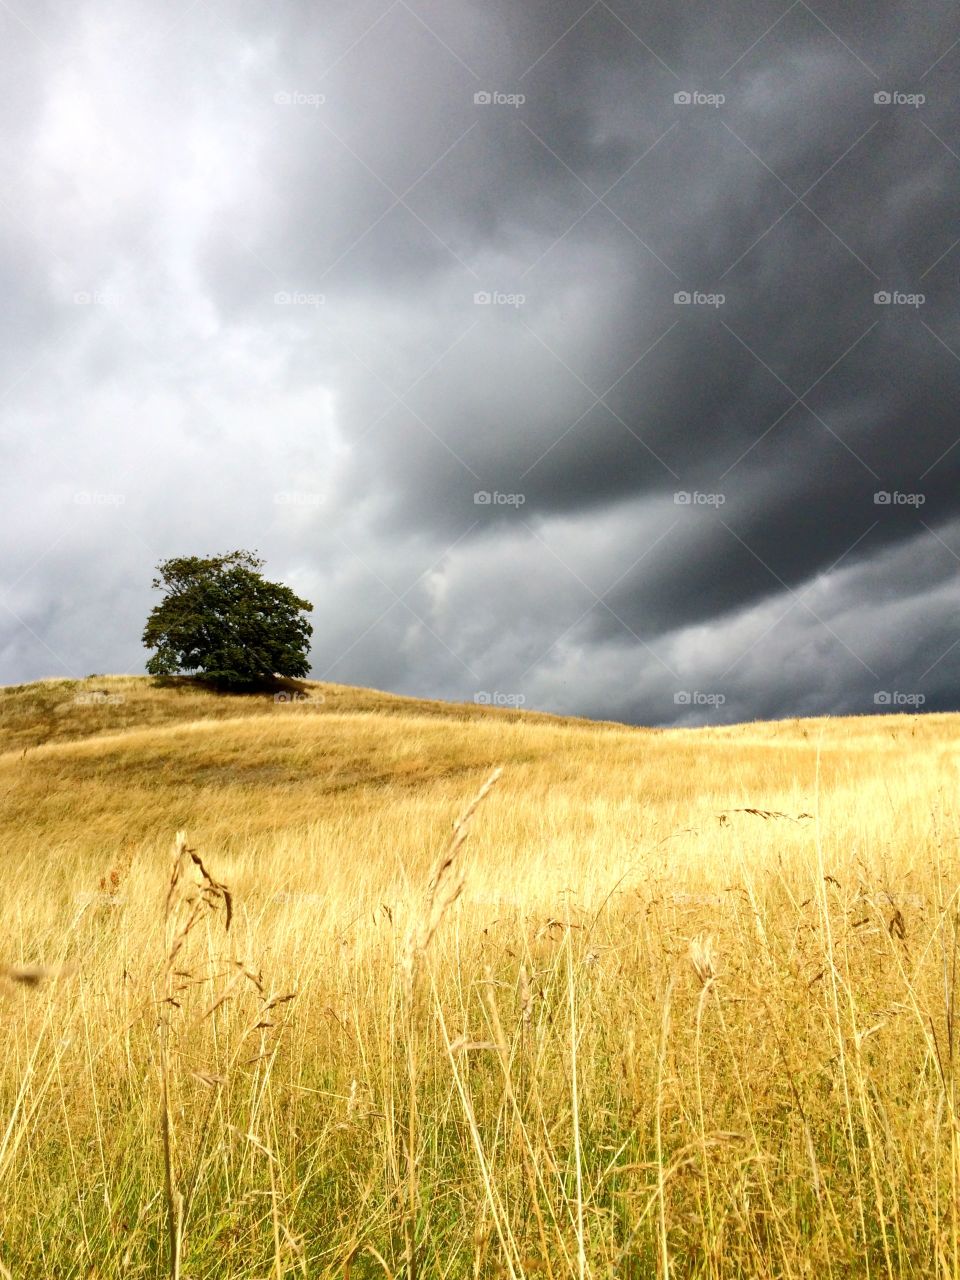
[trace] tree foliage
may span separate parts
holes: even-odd
[[[194,672],[225,688],[252,688],[264,685],[277,675],[303,679],[309,672],[308,652],[312,627],[303,615],[314,607],[283,584],[267,582],[259,571],[265,562],[254,553],[238,550],[221,556],[172,558],[159,563],[152,586],[165,591],[164,597],[151,611],[142,636],[144,646],[156,651],[148,658],[147,671],[157,676]]]

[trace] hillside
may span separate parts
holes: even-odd
[[[92,676],[83,680],[53,679],[16,686],[0,686],[0,753],[50,743],[186,722],[281,714],[287,710],[303,715],[364,712],[400,716],[436,717],[465,720],[523,720],[577,726],[585,721],[472,703],[453,703],[417,699],[369,689],[312,681],[277,680],[277,693],[229,694],[215,691],[187,678],[173,677],[158,681],[146,676]]]
[[[960,716],[942,715],[815,720],[662,731],[394,697],[376,691],[303,683],[306,700],[219,696],[185,682],[105,677],[0,689],[1,973],[6,1034],[0,1050],[0,1260],[15,1275],[153,1276],[165,1272],[174,1227],[188,1276],[586,1276],[672,1274],[926,1274],[930,1256],[956,1263],[950,1189],[958,1172],[953,1080]],[[454,823],[496,767],[503,772],[458,837]],[[179,829],[203,863],[172,852]]]
[[[49,681],[0,689],[0,831],[9,854],[33,859],[40,844],[111,858],[135,845],[166,846],[173,830],[184,827],[210,847],[234,849],[253,836],[280,837],[353,809],[395,811],[396,802],[441,810],[454,806],[495,767],[503,766],[507,775],[502,791],[523,794],[523,805],[513,822],[543,824],[555,806],[563,816],[567,841],[586,826],[605,830],[613,814],[656,829],[676,843],[693,818],[713,823],[722,810],[750,807],[793,814],[811,811],[817,746],[827,794],[888,782],[885,759],[908,748],[925,760],[955,739],[960,718],[948,715],[791,721],[687,730],[646,729],[490,707],[411,699],[367,689],[310,682],[289,682],[281,702],[273,694],[233,695],[212,692],[184,679],[159,684],[146,677],[93,677],[85,681]],[[614,869],[633,845],[619,833],[604,845],[604,863]],[[539,808],[533,797],[550,794],[550,804]],[[512,859],[526,848],[523,842],[511,848]]]

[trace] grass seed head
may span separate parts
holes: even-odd
[[[717,971],[713,934],[701,933],[691,939],[689,946],[689,959],[702,986],[706,986],[715,979]]]

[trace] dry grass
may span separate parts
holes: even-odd
[[[931,1276],[960,1274],[960,1117],[957,1098],[958,718],[951,715],[787,722],[711,730],[655,732],[420,703],[322,685],[323,703],[236,699],[130,679],[94,682],[125,702],[77,702],[50,683],[0,692],[3,889],[0,893],[0,1273],[18,1276],[361,1277]],[[500,781],[470,806],[497,766]]]
[[[25,751],[46,743],[57,743],[127,731],[131,728],[153,728],[205,720],[222,720],[295,713],[303,717],[346,711],[352,713],[364,711],[382,715],[432,717],[470,721],[515,722],[520,721],[577,726],[585,721],[472,703],[452,704],[412,698],[374,690],[319,682],[277,679],[275,691],[226,696],[182,676],[155,681],[144,677],[113,677],[91,676],[83,680],[51,679],[19,686],[0,686],[0,720],[3,751]]]

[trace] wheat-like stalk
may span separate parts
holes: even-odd
[[[412,993],[420,960],[429,946],[445,914],[461,895],[465,884],[465,873],[457,862],[457,856],[467,836],[470,821],[478,808],[502,775],[502,768],[498,767],[493,772],[454,824],[451,838],[434,865],[428,883],[427,892],[420,915],[415,923],[408,939],[406,961],[408,995]]]
[[[161,1110],[161,1134],[163,1154],[168,1238],[168,1263],[171,1280],[180,1280],[186,1201],[177,1173],[176,1140],[172,1094],[174,1081],[169,1011],[175,1004],[175,979],[189,975],[174,966],[191,930],[203,916],[214,911],[222,904],[226,912],[225,929],[229,930],[232,918],[232,897],[228,889],[210,874],[196,851],[188,847],[185,831],[178,831],[175,836],[173,863],[164,908],[164,929],[166,940],[164,963],[164,1014],[160,1024]]]
[[[714,939],[712,934],[706,933],[700,933],[689,941],[689,959],[702,986],[706,987],[710,983],[714,981],[717,972]]]
[[[404,961],[408,1087],[408,1106],[406,1132],[401,1136],[406,1152],[407,1180],[407,1211],[404,1216],[404,1228],[407,1280],[418,1280],[418,1260],[415,1236],[418,1196],[418,1179],[416,1163],[417,1117],[416,1093],[417,1065],[414,1044],[414,1012],[417,978],[421,961],[445,914],[461,895],[466,875],[457,863],[457,855],[466,838],[471,818],[502,774],[502,768],[496,768],[455,823],[450,840],[434,865],[421,914],[409,934]]]

